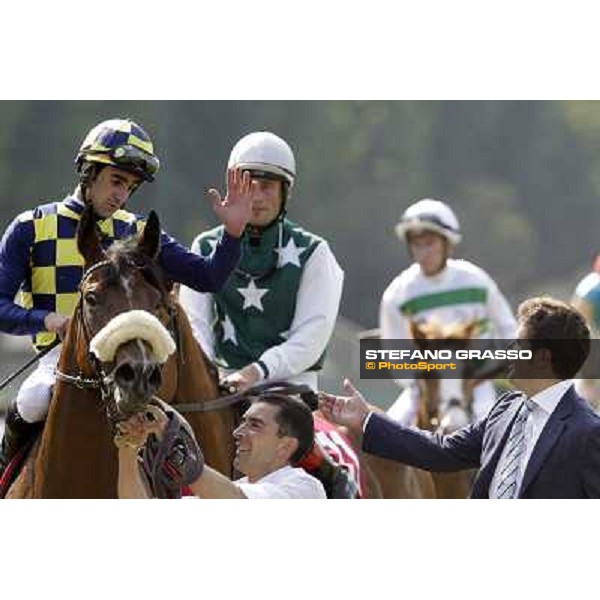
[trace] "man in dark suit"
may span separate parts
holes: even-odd
[[[590,333],[582,315],[570,306],[547,296],[526,301],[519,306],[517,340],[521,348],[533,351],[531,360],[514,361],[510,377],[519,392],[507,393],[500,398],[485,418],[446,436],[405,427],[372,410],[361,395],[349,381],[345,381],[345,389],[350,395],[345,397],[321,394],[320,408],[329,420],[348,427],[359,436],[362,432],[363,451],[432,471],[447,472],[479,468],[471,493],[471,498],[600,498],[600,418],[574,390],[571,380],[586,360],[590,349]]]

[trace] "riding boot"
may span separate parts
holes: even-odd
[[[17,408],[15,403],[11,403],[7,411],[5,425],[4,435],[0,447],[0,478],[12,459],[23,446],[28,443],[31,439],[40,429],[40,423],[30,423],[24,420],[18,412]]]

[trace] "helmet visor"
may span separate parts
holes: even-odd
[[[112,160],[116,166],[126,169],[132,169],[143,177],[149,181],[153,181],[154,177],[159,169],[160,163],[157,157],[133,145],[127,144],[118,146],[112,149],[109,154]]]
[[[437,215],[430,213],[420,214],[414,217],[403,218],[401,222],[406,229],[417,228],[430,224],[453,233],[458,233],[457,231],[446,223]]]

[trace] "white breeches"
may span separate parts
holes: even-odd
[[[419,403],[419,389],[415,386],[407,386],[403,390],[394,403],[387,411],[387,415],[394,420],[404,425],[409,426],[415,425]],[[496,392],[492,382],[486,381],[474,387],[473,394],[473,417],[475,421],[485,417],[496,401]]]
[[[17,409],[22,418],[29,423],[39,422],[45,419],[47,415],[52,393],[52,389],[55,381],[55,371],[62,346],[59,345],[51,350],[49,353],[40,359],[36,368],[23,382],[17,394],[16,403]]]

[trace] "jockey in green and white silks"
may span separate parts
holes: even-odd
[[[256,132],[242,138],[232,150],[229,166],[238,166],[249,171],[256,186],[253,191],[253,214],[242,238],[242,259],[222,290],[215,294],[200,294],[185,287],[181,288],[180,299],[188,314],[197,340],[210,358],[216,361],[227,381],[242,389],[260,380],[281,380],[307,384],[317,391],[317,372],[322,366],[325,350],[334,328],[342,292],[343,274],[327,242],[285,218],[287,201],[295,176],[295,161],[292,151],[284,140],[269,132]],[[209,256],[223,231],[220,227],[196,237],[191,249],[204,256]]]
[[[423,321],[433,318],[442,325],[475,321],[480,322],[479,338],[513,339],[516,333],[516,321],[508,303],[493,280],[485,271],[468,261],[449,258],[453,247],[461,241],[460,225],[453,211],[444,202],[424,198],[408,208],[394,230],[399,238],[407,242],[409,251],[415,262],[400,274],[389,284],[382,297],[379,316],[380,336],[385,339],[411,339],[410,320]],[[397,380],[405,388],[388,412],[391,417],[407,425],[414,425],[419,399],[419,391],[414,380]],[[473,409],[474,418],[478,419],[486,414],[495,400],[495,391],[491,382],[485,381],[474,388]]]

